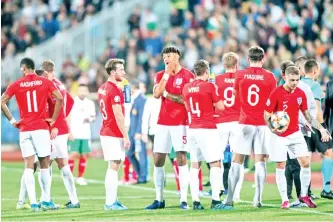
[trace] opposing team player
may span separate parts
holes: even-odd
[[[291,66],[286,69],[285,76],[285,84],[273,90],[269,98],[265,112],[265,119],[266,123],[274,134],[271,141],[271,146],[269,150],[269,158],[276,163],[276,181],[282,200],[282,204],[281,208],[285,209],[289,208],[289,203],[287,193],[287,184],[285,174],[285,168],[287,157],[287,150],[296,156],[301,166],[300,176],[301,184],[301,192],[300,201],[305,203],[309,208],[316,208],[316,205],[307,194],[309,185],[311,180],[310,155],[308,151],[307,145],[298,124],[299,111],[302,111],[306,119],[311,125],[313,127],[319,130],[323,141],[328,141],[330,136],[327,131],[313,118],[308,108],[306,95],[305,95],[304,91],[297,87],[298,83],[300,80],[300,70],[295,66]],[[270,123],[271,115],[278,111],[284,111],[289,115],[290,121],[289,125],[282,129],[274,129]]]
[[[106,199],[104,207],[105,210],[127,210],[128,208],[124,206],[117,200],[118,180],[118,173],[121,162],[125,157],[125,150],[128,150],[130,146],[130,141],[125,127],[124,114],[124,96],[122,90],[117,87],[117,83],[121,81],[125,74],[124,64],[124,60],[120,59],[109,59],[105,66],[106,71],[109,76],[108,80],[103,84],[100,87],[98,91],[98,100],[103,120],[102,126],[100,132],[100,137],[104,158],[104,160],[108,162],[108,167],[105,178],[105,183]]]
[[[237,72],[234,88],[234,93],[240,97],[241,107],[241,111],[239,121],[236,131],[235,139],[237,143],[233,148],[232,146],[234,156],[232,165],[229,172],[228,196],[224,204],[232,206],[235,189],[240,177],[241,170],[244,159],[244,155],[250,155],[252,147],[254,148],[255,160],[255,173],[256,189],[253,201],[253,206],[257,207],[261,207],[263,203],[261,203],[263,188],[266,176],[266,159],[268,152],[268,147],[270,144],[269,137],[272,134],[266,125],[265,121],[263,116],[266,102],[271,92],[276,86],[276,82],[274,74],[262,68],[264,61],[264,50],[257,46],[249,48],[248,53],[248,59],[250,67]]]
[[[70,150],[69,165],[73,173],[75,162],[75,160],[79,160],[78,167],[78,174],[77,183],[80,185],[87,185],[87,183],[83,176],[86,168],[86,160],[89,156],[91,152],[91,131],[90,127],[92,122],[96,119],[96,115],[95,106],[94,102],[88,98],[89,90],[87,85],[80,84],[78,90],[78,96],[74,98],[74,105],[70,117],[70,126],[71,136],[70,139],[74,140],[70,142]]]
[[[51,149],[51,143],[50,139],[49,126],[53,126],[61,110],[63,97],[52,81],[36,75],[35,70],[35,64],[33,60],[29,58],[23,58],[20,63],[22,77],[10,85],[2,96],[1,109],[6,117],[14,127],[19,128],[20,132],[20,147],[25,163],[25,170],[23,176],[22,175],[30,201],[32,211],[38,211],[39,209],[36,198],[34,172],[34,163],[35,155],[37,154],[40,164],[42,187],[43,193],[40,206],[44,209],[55,209],[54,204],[51,200],[50,195],[50,178],[49,169]],[[15,96],[19,109],[21,120],[19,121],[15,120],[11,114],[6,104],[13,96]],[[55,106],[51,118],[46,118],[46,112],[47,100],[50,94],[55,98]]]
[[[185,85],[183,91],[183,96],[186,108],[189,114],[188,146],[190,150],[191,166],[190,175],[191,181],[190,185],[193,203],[193,210],[199,210],[204,209],[199,200],[199,182],[198,175],[201,164],[204,160],[210,164],[210,181],[212,189],[212,198],[211,209],[219,209],[225,206],[221,204],[220,195],[220,188],[222,183],[221,176],[221,161],[223,150],[223,146],[221,145],[221,141],[214,117],[215,109],[221,111],[225,108],[222,101],[218,95],[218,91],[215,85],[207,81],[209,77],[210,71],[209,63],[205,60],[198,60],[194,66],[194,70],[196,77],[194,81]]]
[[[51,135],[57,135],[52,141],[52,146],[51,159],[54,160],[57,164],[62,176],[64,184],[70,200],[69,202],[65,204],[66,208],[80,208],[80,206],[77,195],[74,179],[73,175],[68,164],[68,150],[67,145],[69,133],[69,129],[68,124],[66,118],[69,114],[74,104],[74,100],[66,90],[65,86],[55,77],[55,64],[50,60],[43,61],[41,66],[43,70],[47,73],[47,78],[54,82],[54,83],[61,93],[64,99],[64,104],[54,125],[56,127],[51,130]],[[49,100],[48,107],[50,113],[54,108],[54,99]]]
[[[182,92],[184,85],[194,79],[194,75],[192,72],[181,66],[179,62],[181,54],[178,48],[171,46],[167,46],[162,50],[162,54],[165,65],[165,70],[161,71],[156,74],[154,90],[154,98],[162,98],[161,107],[154,142],[154,180],[156,192],[156,198],[153,203],[145,208],[150,210],[164,208],[165,204],[163,197],[164,181],[165,177],[164,166],[166,156],[171,150],[172,145],[176,152],[177,158],[177,162],[179,166],[180,196],[180,208],[184,209],[188,209],[187,198],[189,178],[189,171],[186,159],[187,148],[186,145],[187,141],[186,134],[187,114],[182,97]]]

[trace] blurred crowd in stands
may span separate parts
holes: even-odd
[[[239,68],[248,67],[246,56],[247,49],[253,45],[258,45],[264,48],[267,53],[265,67],[273,72],[277,79],[281,78],[279,66],[284,60],[293,60],[301,55],[318,60],[320,64],[322,75],[320,80],[324,89],[326,84],[333,74],[333,0],[255,0],[251,1],[231,0],[170,0],[170,10],[169,27],[166,33],[161,32],[158,13],[151,8],[143,8],[138,5],[128,19],[129,32],[116,43],[111,39],[107,39],[108,46],[96,62],[92,63],[82,55],[77,55],[75,62],[69,58],[62,65],[58,65],[61,78],[74,94],[79,84],[84,83],[89,85],[91,91],[96,91],[106,78],[103,66],[108,59],[114,57],[126,59],[126,71],[130,79],[137,78],[147,85],[148,93],[151,92],[155,73],[165,68],[160,53],[163,46],[173,44],[180,48],[183,54],[181,63],[187,68],[192,69],[195,61],[201,58],[208,60],[211,65],[211,71],[216,74],[224,73],[221,59],[224,52],[231,51],[236,52],[241,56]],[[55,4],[56,0],[43,1],[39,0],[24,0],[21,5],[13,0],[2,4],[2,52],[4,57],[9,53],[22,51],[27,47],[41,42],[53,36],[57,31],[72,27],[86,17],[101,10],[103,1],[83,0],[65,1],[61,4]]]

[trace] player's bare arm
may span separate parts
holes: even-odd
[[[321,102],[319,100],[315,100],[316,102],[317,110],[317,114],[316,118],[319,123],[323,123],[324,122],[323,115],[322,111],[320,107],[321,107]]]
[[[331,139],[332,139],[329,133],[317,120],[312,117],[310,112],[311,111],[307,110],[303,112],[303,113],[306,119],[310,124],[311,126],[320,131],[322,138],[320,139],[324,142],[328,142],[330,138]]]
[[[11,99],[10,98],[7,94],[4,93],[2,96],[1,101],[1,109],[2,111],[6,117],[11,123],[14,127],[18,128],[19,122],[15,121],[15,120],[12,115],[7,106],[7,102]],[[13,121],[14,119],[14,123]]]
[[[112,105],[113,113],[114,113],[117,125],[124,138],[124,147],[127,151],[130,146],[130,142],[129,139],[125,125],[125,118],[122,112],[122,108],[121,105],[117,104],[114,105]]]
[[[222,100],[221,100],[216,103],[214,105],[217,110],[222,111],[225,109],[224,104]]]
[[[177,103],[182,104],[184,104],[184,101],[182,95],[179,95],[167,93],[165,97],[165,98]]]
[[[56,99],[54,111],[52,117],[48,119],[45,120],[50,123],[50,124],[52,127],[55,122],[60,112],[62,106],[63,100],[63,98],[59,90],[55,90],[52,92],[52,96]]]

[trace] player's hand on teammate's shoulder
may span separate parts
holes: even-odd
[[[51,129],[51,131],[50,136],[51,140],[55,139],[58,134],[59,130],[58,132],[58,128],[55,127]]]

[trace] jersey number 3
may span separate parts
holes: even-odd
[[[100,104],[102,116],[104,120],[107,120],[108,117],[107,114],[105,107],[106,109],[105,104],[105,103],[103,99],[101,99],[99,103]]]

